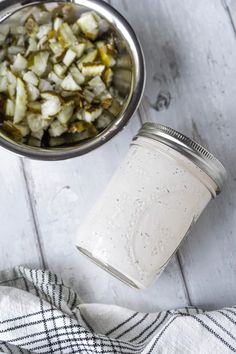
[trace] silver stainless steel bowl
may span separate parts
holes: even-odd
[[[12,15],[24,8],[30,6],[53,2],[62,3],[72,3],[83,7],[87,10],[91,10],[96,11],[99,15],[107,20],[120,38],[124,41],[127,52],[131,59],[130,76],[130,81],[126,87],[126,97],[124,106],[121,112],[112,123],[111,125],[98,135],[86,141],[78,143],[72,146],[64,146],[56,148],[45,148],[33,147],[14,141],[2,131],[0,131],[0,146],[1,146],[19,155],[22,155],[33,159],[46,160],[62,160],[78,156],[89,152],[104,144],[117,134],[128,122],[137,108],[141,100],[144,89],[146,76],[145,73],[145,66],[143,53],[139,42],[132,28],[122,15],[111,6],[100,0],[74,0],[52,1],[30,1],[4,0],[0,2],[0,23],[4,21],[10,20]],[[118,69],[116,79],[115,86],[118,90],[122,90],[124,73]]]

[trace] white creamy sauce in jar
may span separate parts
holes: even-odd
[[[103,194],[91,211],[79,231],[77,245],[84,252],[109,271],[131,285],[140,288],[147,287],[155,280],[176,250],[191,227],[215,193],[217,186],[210,177],[186,157],[164,144],[144,137],[138,137],[131,147],[124,161],[114,176]]]

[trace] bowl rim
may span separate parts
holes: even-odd
[[[48,149],[44,148],[32,147],[28,145],[20,144],[12,140],[0,136],[0,146],[18,155],[37,160],[51,161],[64,160],[83,155],[101,146],[110,140],[127,125],[129,121],[137,109],[141,101],[144,92],[146,80],[146,71],[145,60],[142,48],[138,38],[133,29],[126,19],[111,5],[100,0],[64,0],[34,1],[4,0],[0,4],[0,23],[5,20],[16,12],[24,8],[44,3],[72,3],[76,5],[84,6],[99,13],[112,24],[125,39],[129,49],[130,53],[135,64],[134,73],[134,82],[130,100],[125,110],[116,120],[113,124],[109,126],[102,132],[93,138],[86,141],[76,146]]]

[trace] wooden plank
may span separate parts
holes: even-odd
[[[1,148],[0,151],[1,160],[0,179],[0,196],[1,201],[0,205],[1,235],[0,260],[0,269],[5,269],[22,264],[35,267],[41,267],[43,263],[40,251],[40,246],[38,242],[37,233],[32,215],[32,212],[28,195],[20,158],[8,152]]]
[[[228,14],[221,1],[185,0],[178,2],[178,7],[175,0],[146,0],[144,12],[144,2],[132,0],[112,0],[112,4],[122,12],[130,21],[137,33],[142,43],[147,62],[147,86],[144,100],[140,112],[143,120],[157,121],[178,129],[208,147],[225,165],[229,173],[229,177],[222,194],[217,200],[213,201],[181,248],[179,254],[182,263],[183,271],[192,303],[203,308],[213,308],[235,304],[236,285],[235,281],[236,265],[236,245],[235,240],[236,220],[235,216],[236,208],[235,202],[236,198],[236,165],[234,153],[236,128],[235,111],[236,88],[235,84],[236,70],[236,51],[234,31]],[[234,1],[227,1],[232,5],[236,6]]]
[[[77,230],[81,221],[104,188],[126,152],[131,139],[136,133],[140,124],[137,115],[132,120],[126,129],[110,142],[90,154],[70,160],[61,162],[47,162],[25,161],[26,172],[34,202],[34,207],[39,226],[39,231],[46,263],[51,270],[63,276],[66,282],[75,288],[85,301],[108,303],[113,303],[145,311],[153,311],[158,308],[175,307],[187,303],[181,281],[181,277],[176,269],[177,265],[173,262],[161,278],[158,284],[145,292],[139,293],[129,288],[103,271],[79,254],[75,248]]]

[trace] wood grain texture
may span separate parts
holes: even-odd
[[[235,20],[235,1],[204,1],[184,0],[176,4],[176,0],[151,0],[145,1],[145,9],[142,1],[128,0],[112,0],[112,4],[122,12],[132,24],[142,43],[147,62],[147,85],[144,99],[140,109],[140,115],[144,121],[157,121],[175,128],[203,144],[223,162],[228,171],[229,177],[221,196],[212,202],[180,249],[179,254],[185,279],[192,304],[205,308],[214,308],[235,304],[236,286],[235,278],[236,270],[236,240],[235,236],[236,224],[236,176],[235,143],[236,131],[235,108],[236,87],[235,83],[236,75],[236,53],[235,32],[232,25]],[[227,2],[228,10],[224,7]]]
[[[1,160],[0,179],[0,209],[1,233],[0,256],[0,269],[5,269],[22,264],[35,267],[41,267],[43,264],[42,258],[40,252],[40,247],[29,201],[24,174],[22,170],[21,159],[2,149],[0,151]]]

